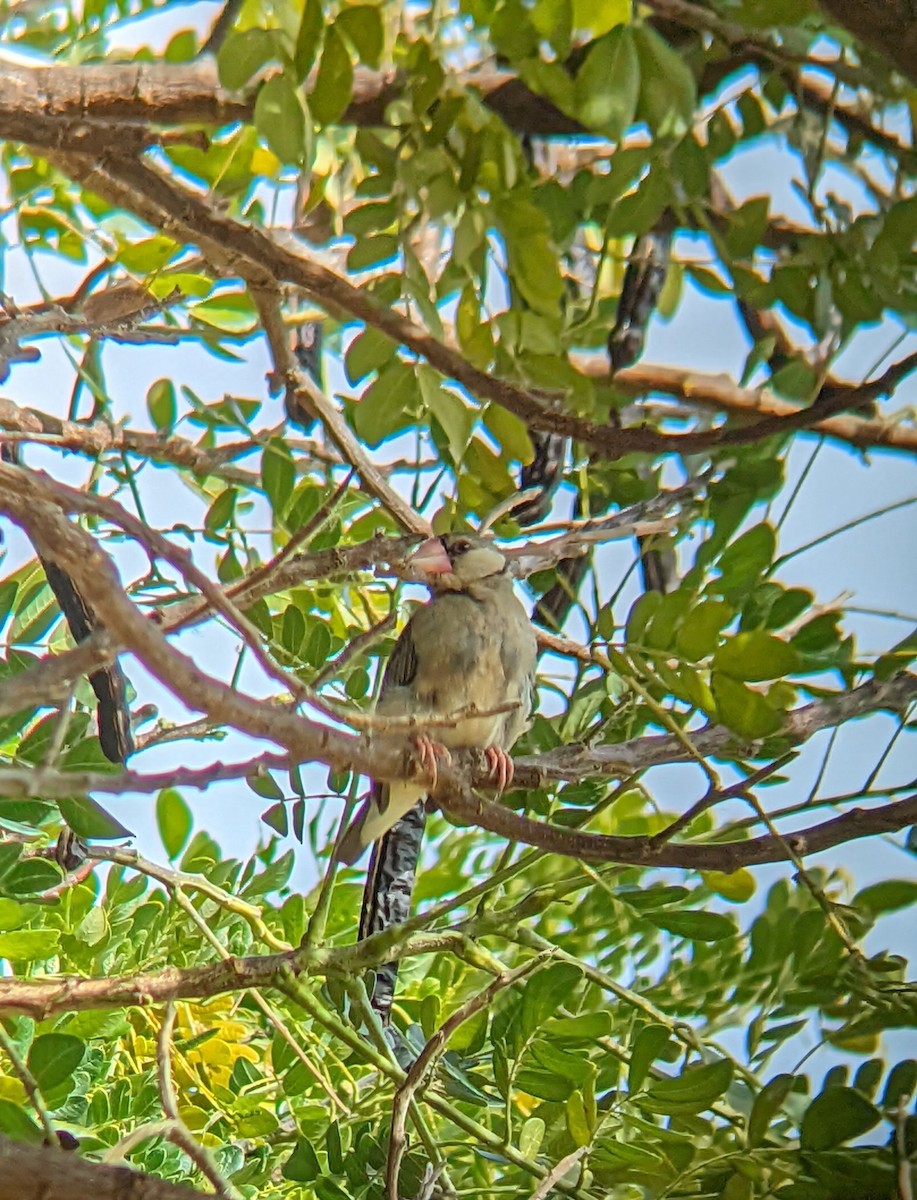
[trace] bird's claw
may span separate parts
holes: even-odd
[[[451,761],[450,751],[442,744],[434,741],[425,734],[418,734],[414,740],[422,768],[427,777],[431,789],[435,789],[438,777],[438,758],[447,763]]]
[[[514,765],[513,760],[507,752],[498,746],[491,745],[485,748],[484,753],[490,770],[490,774],[495,783],[498,794],[502,794],[510,785],[514,776]]]

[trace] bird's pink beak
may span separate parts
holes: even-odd
[[[437,538],[430,538],[419,547],[411,557],[410,562],[412,566],[421,572],[428,575],[438,575],[452,573],[453,569],[451,562],[441,540]]]

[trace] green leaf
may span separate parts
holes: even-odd
[[[582,970],[573,964],[556,963],[534,974],[525,984],[519,1014],[519,1027],[523,1037],[528,1037],[543,1026],[548,1017],[575,992],[582,978]]]
[[[896,1064],[889,1073],[881,1102],[882,1109],[893,1110],[902,1102],[908,1102],[917,1087],[917,1061],[909,1059]]]
[[[313,65],[324,28],[323,8],[320,0],[305,0],[303,13],[297,35],[294,53],[294,66],[300,81],[304,79]]]
[[[13,896],[40,893],[58,885],[62,878],[62,873],[56,864],[38,859],[21,861],[6,874],[2,881],[3,891]]]
[[[24,847],[15,842],[0,843],[0,887],[5,886],[5,880],[19,862]]]
[[[26,907],[13,899],[0,897],[0,929],[7,931],[12,931],[24,923],[27,918],[27,911]]]
[[[680,655],[689,661],[696,662],[712,654],[719,644],[721,631],[734,617],[735,609],[724,601],[706,600],[692,606],[684,615],[680,626],[676,634],[675,645]]]
[[[459,464],[469,441],[477,415],[456,392],[443,386],[440,374],[424,364],[417,368],[417,379],[423,404],[443,431],[453,463]]]
[[[575,1016],[564,1016],[552,1017],[546,1022],[544,1027],[551,1039],[584,1043],[592,1043],[600,1038],[611,1034],[612,1022],[610,1014],[605,1009],[592,1012],[585,1012]]]
[[[640,89],[640,66],[631,26],[618,25],[593,44],[577,74],[575,84],[575,113],[585,127],[594,130],[615,141],[619,140],[634,118]]]
[[[173,429],[175,424],[177,412],[176,396],[174,384],[169,379],[160,379],[151,385],[147,393],[146,402],[148,413],[156,431],[160,434],[169,434]]]
[[[307,640],[302,649],[302,657],[305,662],[318,669],[326,665],[331,652],[331,634],[325,622],[318,621],[313,624]]]
[[[518,1145],[520,1153],[529,1161],[534,1161],[543,1141],[546,1128],[544,1120],[539,1117],[530,1117],[524,1122],[520,1131]]]
[[[616,894],[618,898],[637,910],[641,912],[680,903],[690,895],[688,889],[681,886],[671,885],[653,885],[639,888],[621,888]]]
[[[44,1132],[32,1119],[21,1104],[0,1096],[0,1131],[14,1141],[37,1145],[41,1144],[44,1139]]]
[[[660,34],[648,24],[640,23],[632,27],[639,64],[640,88],[637,117],[644,120],[657,137],[681,136],[690,128],[696,103],[696,89],[694,77],[684,58],[670,46]]]
[[[387,336],[374,328],[368,327],[353,340],[348,348],[345,357],[345,368],[348,381],[352,384],[357,384],[369,375],[391,361],[395,352],[394,342]]]
[[[313,1184],[315,1180],[321,1176],[322,1169],[315,1151],[312,1145],[308,1140],[302,1138],[298,1141],[295,1149],[282,1166],[281,1171],[283,1177],[293,1182],[307,1184]]]
[[[581,1147],[587,1146],[591,1143],[593,1131],[592,1123],[589,1118],[583,1093],[577,1089],[567,1097],[565,1108],[567,1129],[576,1146]]]
[[[289,836],[289,816],[288,807],[284,801],[273,805],[262,813],[261,820],[282,837]]]
[[[273,438],[264,448],[262,454],[261,474],[262,486],[271,504],[272,510],[279,518],[285,510],[292,494],[295,478],[295,467],[289,451],[285,444],[279,439]]]
[[[654,590],[642,594],[634,603],[628,616],[625,628],[625,637],[628,644],[638,644],[642,642],[643,636],[650,622],[662,605],[662,595]]]
[[[156,817],[159,833],[169,859],[174,860],[178,856],[190,837],[193,824],[192,814],[186,802],[178,790],[170,787],[160,790],[156,802]]]
[[[774,709],[764,696],[729,676],[717,672],[712,675],[711,685],[719,719],[732,730],[744,737],[755,739],[767,736],[777,731],[783,723],[783,713]]]
[[[675,935],[693,940],[706,941],[717,941],[736,936],[737,930],[733,920],[726,914],[697,911],[656,911],[647,913],[647,919],[657,927]]]
[[[0,959],[7,959],[12,962],[34,961],[47,959],[57,952],[60,938],[59,930],[42,929],[40,930],[22,930],[0,934]],[[59,883],[60,877],[59,873],[56,878]]]
[[[851,904],[854,909],[865,909],[874,916],[911,906],[917,902],[917,880],[885,880],[861,889],[854,897]]]
[[[214,840],[205,833],[201,831],[194,835],[181,860],[180,867],[181,871],[206,873],[218,862],[222,859],[220,849]]]
[[[60,618],[60,611],[52,592],[45,582],[41,581],[19,592],[17,610],[9,632],[9,642],[16,644],[31,644],[41,639]]]
[[[543,39],[549,43],[561,59],[569,56],[572,21],[572,11],[571,0],[541,0],[528,9],[528,16],[533,26]]]
[[[676,1050],[675,1044],[667,1027],[660,1024],[649,1024],[640,1030],[631,1047],[628,1074],[628,1092],[632,1095],[640,1091],[652,1064],[657,1058],[663,1058],[668,1061],[672,1061],[672,1052]]]
[[[349,250],[347,256],[347,266],[350,271],[357,272],[368,269],[382,263],[389,262],[397,258],[401,250],[401,241],[397,235],[386,233],[360,237]]]
[[[60,811],[67,823],[78,836],[85,839],[108,840],[130,837],[133,833],[89,796],[63,798],[59,800]]]
[[[814,366],[801,357],[792,357],[773,374],[770,381],[770,388],[780,395],[806,405],[813,400],[820,386],[821,376]]]
[[[637,235],[648,232],[656,224],[663,212],[672,202],[674,197],[670,173],[657,165],[652,168],[635,190],[625,195],[615,203],[609,212],[606,228],[609,237],[620,237],[630,234]]]
[[[265,771],[248,775],[245,782],[254,793],[266,799],[284,800],[284,793],[271,773]]]
[[[308,124],[305,106],[298,90],[286,74],[278,74],[269,78],[260,88],[255,102],[254,115],[255,128],[281,162],[301,167],[311,162],[312,155],[311,138],[311,128]]]
[[[728,253],[737,259],[751,256],[761,242],[768,225],[770,197],[765,196],[750,199],[730,212],[724,238]]]
[[[272,863],[266,866],[242,891],[242,895],[247,898],[262,895],[282,889],[290,877],[294,864],[294,851],[289,850]]]
[[[221,491],[205,514],[204,525],[209,532],[215,532],[226,527],[233,518],[238,491],[234,488],[229,487]]]
[[[877,660],[874,670],[875,677],[880,680],[888,680],[900,671],[904,671],[917,656],[917,628],[906,636]]]
[[[792,1090],[794,1083],[794,1076],[789,1074],[780,1074],[771,1079],[755,1098],[749,1118],[747,1138],[749,1146],[754,1147],[762,1144],[766,1136],[772,1119],[779,1110]]]
[[[721,575],[717,589],[722,594],[726,594],[733,589],[746,586],[759,579],[771,565],[776,548],[776,534],[770,523],[761,523],[748,530],[727,547],[721,555],[717,564]]]
[[[304,615],[295,603],[290,603],[284,610],[279,636],[280,644],[293,659],[298,658],[306,632],[306,624]]]
[[[627,22],[631,19],[632,7],[630,0],[573,0],[573,29],[590,32],[595,38],[616,25]]]
[[[332,124],[340,118],[350,102],[353,84],[353,70],[350,54],[334,24],[326,27],[324,46],[315,83],[310,99],[310,105],[316,121],[323,126]]]
[[[559,265],[557,249],[551,240],[547,218],[526,195],[512,195],[496,205],[506,248],[509,273],[526,303],[535,312],[557,319],[564,287]]]
[[[42,1091],[47,1092],[63,1083],[71,1077],[85,1056],[86,1046],[82,1040],[71,1035],[54,1032],[38,1036],[30,1048],[27,1061],[28,1068]]]
[[[335,19],[335,28],[339,31],[352,43],[361,61],[373,69],[378,68],[384,44],[384,33],[381,10],[377,5],[354,5],[341,8]]]
[[[824,1151],[840,1145],[862,1135],[879,1123],[881,1116],[880,1111],[854,1088],[841,1086],[827,1087],[818,1095],[807,1108],[800,1127],[800,1144],[803,1151]]]
[[[686,1068],[680,1077],[654,1081],[648,1089],[646,1098],[640,1102],[653,1111],[670,1115],[703,1111],[728,1089],[733,1077],[733,1066],[729,1060],[722,1059],[715,1062]]]
[[[18,582],[14,579],[9,579],[0,584],[0,630],[4,626],[8,617],[14,606],[18,592],[19,586]]]
[[[713,668],[735,679],[755,682],[784,677],[798,668],[799,662],[797,653],[791,645],[761,630],[750,632],[740,632],[726,642],[713,656]]]
[[[354,408],[353,424],[357,435],[371,448],[375,449],[389,436],[413,423],[415,406],[418,398],[417,378],[413,368],[395,359],[379,375],[366,391]]]
[[[221,85],[230,90],[242,88],[265,64],[275,58],[277,45],[275,33],[267,29],[253,28],[243,31],[230,33],[221,46],[217,56],[218,73]]]
[[[498,442],[506,458],[518,460],[524,465],[533,462],[534,452],[526,423],[515,414],[499,405],[489,404],[484,412],[483,421],[485,426]]]
[[[384,201],[372,202],[355,207],[345,214],[343,224],[345,233],[356,238],[365,235],[388,231],[393,232],[397,229],[399,218],[399,206],[395,199],[389,199]]]
[[[725,899],[738,903],[746,902],[755,893],[756,887],[755,876],[747,868],[740,868],[732,872],[708,871],[702,872],[703,879],[711,890]]]
[[[193,305],[189,311],[194,320],[226,333],[235,334],[243,334],[251,332],[257,325],[257,317],[249,295],[245,292],[220,291],[209,298]]]

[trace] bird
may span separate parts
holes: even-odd
[[[515,593],[506,555],[491,541],[479,534],[457,533],[427,539],[412,556],[409,563],[434,592],[431,601],[415,611],[396,642],[385,670],[375,713],[378,718],[415,718],[422,730],[412,736],[428,780],[377,783],[337,848],[338,861],[351,865],[417,805],[436,782],[438,761],[448,761],[450,749],[482,748],[499,792],[513,781],[513,765],[508,751],[529,726],[533,704],[537,642],[528,615]],[[424,717],[435,719],[428,730],[423,729]]]

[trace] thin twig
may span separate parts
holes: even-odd
[[[214,1188],[217,1195],[227,1200],[241,1200],[241,1195],[231,1183],[222,1174],[209,1150],[195,1139],[179,1114],[178,1101],[173,1082],[170,1061],[171,1042],[175,1019],[175,1005],[170,1001],[166,1004],[157,1044],[157,1077],[161,1104],[168,1122],[167,1137],[184,1151]]]

